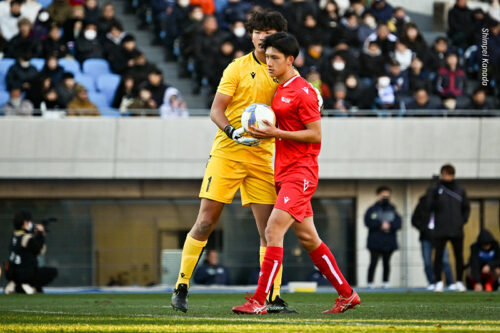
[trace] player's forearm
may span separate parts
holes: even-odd
[[[301,142],[313,143],[317,143],[321,142],[321,132],[312,129],[308,129],[297,131],[285,131],[277,128],[276,138],[284,139]]]
[[[211,120],[222,130],[230,124],[225,114],[225,111],[230,102],[232,97],[224,95],[225,94],[216,93],[211,109],[210,116]]]

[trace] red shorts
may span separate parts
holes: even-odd
[[[302,222],[305,217],[313,216],[313,212],[311,204],[311,199],[316,189],[317,184],[309,182],[305,180],[303,182],[295,181],[276,183],[275,188],[276,186],[277,198],[274,207],[287,212],[299,222]]]

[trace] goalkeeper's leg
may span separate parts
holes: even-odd
[[[190,280],[209,237],[215,227],[224,206],[224,203],[202,198],[201,203],[200,210],[195,224],[190,231],[186,238],[183,249],[178,279],[174,291],[172,295],[171,304],[174,309],[186,312],[188,308],[187,297]]]

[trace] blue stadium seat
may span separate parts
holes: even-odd
[[[0,59],[0,77],[5,77],[10,67],[15,63],[15,59],[9,58],[2,58],[4,59]]]
[[[106,98],[106,96],[102,93],[94,91],[89,91],[88,93],[89,99],[91,102],[97,106],[99,110],[104,109],[108,109]]]
[[[80,65],[77,60],[67,58],[63,58],[58,60],[58,62],[60,66],[64,68],[65,72],[70,72],[74,74],[76,76],[81,74]]]
[[[50,4],[54,1],[52,0],[38,0],[38,2],[42,5],[42,9],[43,7],[44,9],[50,6]]]
[[[101,116],[105,117],[116,118],[121,117],[121,113],[117,109],[108,107],[104,108],[100,108],[99,110],[101,114]]]
[[[91,76],[95,78],[96,79],[100,76],[104,74],[108,74],[112,72],[110,72],[110,68],[108,62],[104,59],[92,58],[84,61],[82,66],[83,72],[83,73]]]
[[[97,88],[98,90],[106,95],[108,106],[111,105],[117,88],[120,83],[121,79],[120,75],[116,74],[106,74],[99,76],[97,79]]]
[[[94,80],[91,76],[83,74],[78,74],[80,75],[75,76],[75,81],[80,84],[84,86],[87,90],[89,92],[95,92],[95,85]]]
[[[6,91],[0,91],[0,109],[9,101],[10,97],[9,93]],[[1,110],[0,112],[1,114]]]
[[[41,71],[43,68],[45,64],[45,59],[41,58],[32,58],[30,61],[31,65],[32,65],[39,71]]]

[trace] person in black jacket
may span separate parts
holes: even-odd
[[[218,258],[218,252],[215,250],[209,250],[207,253],[206,258],[204,262],[196,271],[194,275],[194,280],[197,284],[212,285],[231,285],[231,280],[229,272],[227,268],[219,263]]]
[[[46,252],[45,241],[45,230],[43,225],[39,224],[33,225],[31,214],[26,211],[21,211],[14,216],[14,233],[10,245],[8,271],[6,275],[8,283],[4,291],[6,294],[18,292],[23,293],[32,294],[36,292],[43,292],[42,287],[53,281],[57,275],[57,269],[50,267],[39,267],[38,264],[37,256]]]
[[[426,290],[433,291],[435,287],[435,279],[432,264],[432,253],[433,249],[432,240],[432,232],[434,228],[434,216],[425,208],[426,197],[425,195],[421,196],[417,205],[412,215],[412,224],[420,233],[419,240],[421,244],[421,251],[424,264],[424,271],[429,284]],[[453,277],[450,266],[448,252],[445,247],[443,258],[443,265],[447,286],[451,286],[453,282]]]
[[[498,289],[500,281],[499,282],[500,272],[500,251],[498,243],[487,229],[482,229],[475,243],[471,245],[471,247],[467,280],[468,287],[472,288],[476,291],[492,291]]]
[[[467,6],[467,0],[456,0],[456,3],[452,9],[448,13],[448,24],[449,26],[448,35],[451,40],[453,45],[460,48],[464,49],[467,47],[467,43],[473,30],[472,28],[474,25],[472,12]]]
[[[463,226],[468,220],[470,213],[470,204],[465,191],[455,180],[455,168],[450,164],[446,164],[441,167],[440,176],[440,180],[429,187],[426,198],[426,209],[434,213],[435,221],[435,227],[433,233],[433,240],[435,248],[434,269],[436,281],[435,292],[443,292],[443,283],[441,279],[443,256],[445,246],[449,240],[452,245],[455,257],[456,273],[456,289],[459,291],[466,291],[465,287],[462,282],[463,270]]]
[[[401,229],[401,217],[397,212],[395,207],[390,203],[391,189],[386,186],[382,186],[376,189],[377,202],[366,211],[364,219],[366,225],[369,229],[367,244],[370,254],[370,265],[368,271],[368,287],[373,289],[373,282],[376,266],[380,257],[383,259],[383,289],[388,288],[388,283],[390,271],[390,258],[393,252],[398,249],[396,235],[396,231]]]

